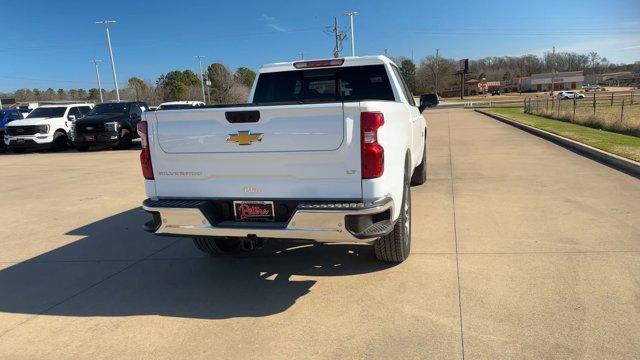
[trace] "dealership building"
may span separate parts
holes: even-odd
[[[521,85],[521,91],[536,91],[541,92],[546,91],[550,91],[554,83],[554,91],[564,90],[581,89],[584,81],[583,71],[571,71],[569,72],[562,72],[550,73],[534,74],[529,77],[523,77]]]

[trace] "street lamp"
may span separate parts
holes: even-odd
[[[344,14],[350,17],[350,21],[351,39],[351,44],[352,56],[355,56],[355,47],[354,28],[354,17],[358,15],[359,15],[359,13],[355,11],[351,11]]]
[[[100,75],[99,70],[99,65],[102,61],[103,60],[93,59],[92,62],[95,66],[97,80],[99,93],[100,95],[100,101],[101,103],[104,102],[102,92]]]
[[[117,78],[112,48],[111,43],[109,28],[109,24],[116,23],[116,20],[101,20],[94,23],[104,25],[105,29],[107,42],[111,65],[113,78],[114,80],[117,101],[120,101],[120,98]]]
[[[205,88],[204,86],[205,82],[202,64],[202,59],[204,59],[204,56],[193,56],[198,59],[199,64],[199,68],[201,77],[201,87],[203,99],[203,102],[207,103],[205,95]]]

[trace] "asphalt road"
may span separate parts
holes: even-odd
[[[466,359],[640,358],[640,181],[497,121],[466,109],[426,111],[429,123],[429,182],[413,189],[413,249],[409,260],[395,267],[374,261],[371,247],[352,245],[310,245],[293,242],[274,242],[262,250],[233,257],[210,258],[195,251],[188,239],[151,237],[140,229],[147,218],[139,206],[144,196],[137,151],[74,152],[0,156],[0,358],[263,358],[402,358]]]

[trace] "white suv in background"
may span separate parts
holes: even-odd
[[[94,107],[94,103],[77,103],[75,104],[45,105],[37,108],[30,113],[25,119],[13,121],[6,126],[6,134],[4,140],[8,149],[14,152],[23,152],[30,150],[50,149],[59,150],[65,149],[69,143],[68,133],[72,122],[82,117],[86,114]]]
[[[171,102],[161,103],[157,109],[158,110],[165,110],[186,109],[191,109],[203,107],[207,105],[201,101],[173,101]]]
[[[561,100],[570,99],[581,99],[585,97],[585,95],[577,92],[575,91],[560,91],[557,95],[557,99]]]

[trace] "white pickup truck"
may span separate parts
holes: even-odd
[[[75,104],[65,104],[40,106],[34,110],[24,119],[13,121],[7,125],[4,141],[8,148],[12,151],[18,153],[24,152],[28,150],[39,150],[43,149],[64,150],[69,144],[69,134],[72,123],[76,120],[81,118],[85,115],[94,107],[94,103],[79,103]]]
[[[305,239],[322,242],[354,242],[374,244],[376,258],[384,261],[402,262],[409,256],[411,241],[411,209],[410,186],[423,184],[426,179],[426,123],[396,65],[383,55],[269,64],[262,67],[251,91],[248,104],[204,107],[199,109],[146,112],[138,127],[142,142],[141,162],[148,199],[143,202],[143,208],[153,216],[143,227],[154,234],[191,237],[198,249],[213,254],[261,246],[265,238]]]

